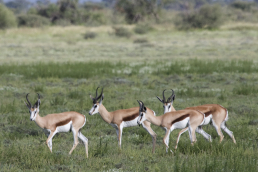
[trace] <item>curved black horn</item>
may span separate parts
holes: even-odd
[[[29,92],[26,96],[27,102],[28,102],[30,107],[31,107],[31,104],[28,98]]]
[[[145,106],[143,102],[141,100],[140,102],[142,103],[142,107],[144,107]]]
[[[173,89],[171,89],[172,93],[172,95],[167,99],[167,103],[171,102],[174,95],[174,93]]]
[[[165,98],[164,93],[166,89],[163,91],[163,104],[165,102]]]
[[[96,92],[95,100],[97,98],[98,94],[98,88],[100,87],[97,87]]]
[[[98,95],[100,96],[96,98],[97,101],[100,97],[101,99],[101,97],[103,93],[103,89],[102,87],[102,91],[100,95]]]
[[[141,103],[138,99],[137,101],[141,107]]]

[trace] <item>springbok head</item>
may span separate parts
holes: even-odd
[[[100,95],[98,97],[98,88],[100,87],[97,87],[96,91],[96,95],[97,96],[93,97],[90,95],[91,100],[92,98],[93,104],[93,105],[90,111],[89,110],[89,115],[93,115],[99,112],[99,108],[102,103],[102,102],[104,98],[103,89],[102,87],[102,91]],[[98,103],[99,98],[100,100]]]
[[[28,98],[29,92],[26,96],[27,103],[26,101],[25,103],[29,110],[30,116],[30,120],[33,121],[35,120],[37,115],[39,112],[40,98],[40,96],[37,92],[38,96],[38,99],[34,105],[32,106]]]
[[[172,94],[167,100],[167,102],[164,95],[165,89],[163,92],[163,99],[162,99],[157,96],[156,96],[159,100],[159,101],[163,103],[164,110],[164,114],[168,112],[175,111],[175,110],[173,106],[173,102],[175,99],[175,95],[173,90],[171,88]]]
[[[143,123],[141,122],[144,122],[146,119],[145,114],[146,116],[147,109],[142,101],[137,100],[139,104],[140,108],[139,109],[139,116],[137,122],[139,126]]]

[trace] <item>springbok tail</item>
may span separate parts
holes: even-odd
[[[202,112],[198,110],[196,111],[200,112],[203,116],[203,119],[200,125],[203,125],[205,121],[205,114]]]

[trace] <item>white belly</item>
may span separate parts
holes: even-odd
[[[133,119],[135,120],[127,121],[123,121],[123,127],[128,127],[137,126],[138,124],[137,125],[137,120],[138,118]]]
[[[121,125],[120,128],[122,125],[123,129],[124,127],[128,127],[137,126],[138,124],[137,125],[137,120],[138,118],[133,119],[135,120],[128,121],[124,121],[119,125]],[[116,124],[110,123],[111,126],[117,129],[118,128]]]
[[[174,123],[172,127],[170,128],[177,129],[181,129],[186,128],[189,120],[189,117],[188,117],[183,120],[179,122]]]
[[[70,121],[70,122],[62,126],[58,126],[56,129],[57,132],[69,132],[72,126],[72,121]]]
[[[202,125],[208,125],[210,122],[212,118],[212,114],[208,115],[210,116],[205,117],[204,122]]]

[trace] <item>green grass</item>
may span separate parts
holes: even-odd
[[[220,30],[208,31],[203,30],[184,32],[176,31],[169,27],[154,26],[154,30],[143,35],[150,43],[136,44],[132,42],[141,36],[133,34],[131,38],[120,38],[112,34],[113,30],[110,26],[92,28],[72,27],[54,27],[39,29],[32,29],[24,28],[0,31],[0,131],[0,171],[181,171],[258,171],[258,134],[257,130],[258,122],[257,112],[258,108],[257,92],[258,88],[257,47],[258,35],[256,30],[250,29],[242,31],[235,30],[225,27]],[[174,106],[177,110],[192,106],[211,103],[221,104],[229,110],[228,128],[233,131],[237,142],[236,146],[225,132],[223,142],[219,145],[219,138],[213,126],[206,126],[202,128],[212,136],[214,142],[210,143],[197,133],[197,143],[191,147],[188,134],[182,134],[178,148],[174,155],[165,153],[165,147],[163,143],[164,131],[159,127],[151,125],[157,136],[156,154],[152,154],[152,140],[149,134],[141,127],[124,128],[121,152],[118,147],[115,129],[105,123],[99,115],[89,116],[88,113],[93,103],[88,95],[95,94],[95,89],[99,86],[104,86],[105,99],[102,104],[110,111],[134,107],[138,107],[137,100],[141,100],[159,116],[163,113],[162,105],[155,96],[162,96],[162,90],[167,89],[165,93],[166,97],[170,96],[172,88],[176,95]],[[44,116],[51,113],[58,113],[66,111],[76,111],[85,115],[87,121],[81,132],[89,139],[89,158],[85,159],[85,150],[81,141],[71,156],[68,154],[73,144],[73,138],[72,133],[59,133],[53,139],[53,154],[49,151],[45,142],[47,138],[43,130],[30,120],[28,110],[23,101],[28,92],[31,103],[36,103],[38,91],[41,96],[40,116]],[[170,137],[170,148],[174,148],[178,130],[174,130]],[[93,39],[84,40],[84,33],[94,31],[98,36]],[[122,26],[132,31],[135,26]]]
[[[167,73],[161,62],[157,62],[156,65],[139,65],[133,66],[126,63],[93,62],[87,63],[65,63],[59,64],[55,63],[27,65],[4,65],[0,77],[1,81],[0,86],[1,103],[0,116],[0,127],[1,131],[0,138],[0,166],[3,171],[86,171],[173,171],[257,171],[258,163],[257,136],[257,99],[255,94],[238,90],[244,89],[244,82],[253,87],[258,80],[257,70],[251,61],[212,61],[190,60],[188,61],[178,61],[172,64],[177,72]],[[89,95],[94,94],[97,86],[105,86],[104,91],[105,97],[103,104],[110,111],[138,106],[137,99],[144,101],[146,106],[154,110],[160,116],[163,111],[162,104],[154,97],[162,94],[163,89],[174,89],[176,96],[174,107],[179,110],[186,107],[209,103],[218,103],[229,109],[229,117],[228,126],[234,133],[237,142],[236,146],[225,132],[223,142],[219,144],[219,138],[214,128],[210,126],[203,127],[205,131],[212,135],[213,142],[209,143],[201,136],[197,135],[198,142],[193,146],[190,145],[188,134],[184,134],[181,138],[178,149],[174,155],[165,153],[165,147],[162,141],[165,132],[159,127],[151,126],[158,135],[155,155],[151,154],[151,136],[141,127],[124,128],[121,152],[118,148],[115,130],[111,126],[105,123],[99,115],[89,116],[88,112],[92,105]],[[81,142],[70,157],[68,153],[73,143],[72,133],[61,133],[56,135],[53,140],[53,154],[50,153],[45,143],[46,135],[35,123],[30,121],[28,111],[23,101],[27,92],[31,92],[30,99],[33,104],[37,99],[36,92],[40,92],[42,96],[40,110],[41,116],[51,113],[57,113],[67,111],[77,111],[87,116],[87,122],[81,132],[89,139],[89,159],[85,158],[84,147]],[[178,129],[171,134],[170,147],[174,147]],[[205,73],[206,64],[217,66],[209,72]],[[189,70],[179,71],[183,64],[190,66]],[[135,71],[130,73],[118,72],[124,69]],[[240,68],[246,65],[250,68],[247,72]],[[204,64],[194,69],[198,63]],[[165,93],[167,97],[171,95],[169,91]],[[241,66],[238,71],[237,66]]]

